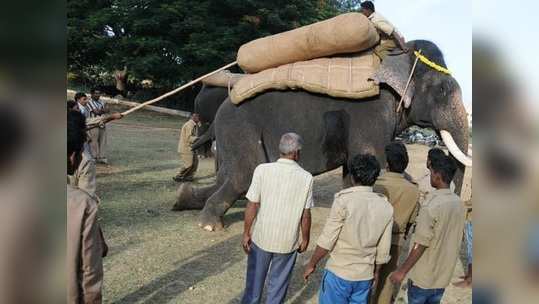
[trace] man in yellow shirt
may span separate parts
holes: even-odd
[[[391,23],[380,14],[376,12],[374,4],[370,1],[365,1],[361,3],[361,8],[360,12],[366,16],[373,24],[378,32],[380,36],[380,41],[379,45],[375,47],[374,51],[382,60],[392,51],[396,48],[399,48],[405,52],[408,52],[408,48],[406,46],[404,37],[400,33]]]
[[[318,240],[315,251],[304,271],[305,281],[313,273],[319,261],[326,255],[330,254],[323,277],[319,294],[319,304],[348,303],[362,303],[367,304],[371,288],[376,284],[380,266],[390,260],[391,233],[393,222],[393,208],[384,195],[373,192],[372,188],[380,172],[380,167],[376,158],[369,154],[359,154],[351,160],[350,171],[354,186],[337,193],[324,229]]]
[[[460,197],[451,191],[449,186],[456,171],[456,165],[450,157],[445,157],[431,159],[430,165],[431,179],[431,184],[435,189],[421,206],[417,219],[412,244],[412,250],[403,265],[390,275],[390,280],[396,284],[400,284],[409,271],[408,304],[437,304],[441,302],[445,289],[450,283],[459,254],[463,235],[465,220],[465,210]]]
[[[401,143],[393,142],[385,147],[385,153],[388,171],[378,178],[374,186],[374,192],[381,193],[387,197],[394,210],[393,217],[393,226],[390,254],[392,259],[386,264],[381,267],[378,288],[373,291],[373,295],[371,303],[386,304],[393,303],[392,298],[395,290],[398,290],[398,286],[394,286],[389,280],[389,274],[396,269],[402,247],[404,244],[408,229],[415,220],[418,209],[419,187],[405,178],[404,173],[409,161],[406,147]]]
[[[191,117],[182,127],[180,133],[180,137],[178,145],[178,151],[182,165],[182,166],[175,177],[172,179],[177,182],[188,181],[192,181],[198,167],[198,158],[196,153],[191,150],[192,145],[196,140],[198,135],[198,131],[200,124],[199,114],[193,113]]]

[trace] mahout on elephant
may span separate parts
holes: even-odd
[[[303,91],[267,91],[237,106],[226,100],[220,105],[213,123],[217,145],[219,168],[215,184],[203,187],[194,187],[190,184],[181,184],[177,191],[177,199],[172,210],[202,209],[198,225],[209,231],[223,228],[223,218],[226,212],[248,188],[255,167],[259,164],[274,161],[279,158],[278,143],[282,133],[294,132],[302,136],[304,143],[300,165],[315,176],[342,166],[344,188],[350,184],[347,166],[349,160],[359,153],[369,152],[375,155],[381,164],[385,164],[384,147],[406,128],[413,125],[433,128],[438,134],[445,133],[444,139],[452,154],[462,162],[468,149],[468,122],[459,85],[452,76],[435,70],[422,63],[418,63],[409,87],[404,91],[415,57],[413,51],[396,56],[391,56],[384,60],[376,76],[380,84],[380,95],[360,100],[339,99]],[[421,50],[423,55],[442,66],[446,67],[442,51],[433,43],[424,39],[407,42],[410,49]],[[462,188],[464,165],[460,162],[454,179],[457,192]],[[409,106],[397,111],[401,95],[405,95],[405,101]]]

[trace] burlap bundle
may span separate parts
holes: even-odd
[[[242,78],[246,74],[232,73],[228,70],[224,70],[209,76],[203,79],[202,82],[207,85],[223,87],[232,87],[238,80]]]
[[[254,74],[247,75],[239,80],[234,86],[230,94],[230,99],[235,105],[264,91],[272,89],[282,90],[293,89],[301,89],[311,92],[329,95],[334,97],[358,99],[379,95],[379,87],[371,78],[380,65],[379,57],[370,52],[347,57],[321,58],[289,64],[267,70]]]
[[[379,35],[370,21],[363,15],[359,13],[346,13],[336,17],[292,30],[254,40],[241,46],[237,55],[237,61],[240,67],[247,73],[255,73],[266,69],[280,66],[285,64],[338,54],[359,52],[374,46],[379,41]]]

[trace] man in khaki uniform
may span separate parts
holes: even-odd
[[[386,264],[381,267],[379,282],[377,289],[373,291],[373,295],[370,303],[387,304],[393,303],[392,298],[395,291],[399,289],[398,286],[394,286],[389,280],[389,274],[396,269],[402,246],[404,245],[406,234],[410,225],[414,222],[418,209],[419,190],[417,186],[405,178],[404,173],[409,161],[406,147],[401,143],[391,143],[385,147],[385,152],[388,172],[379,177],[374,186],[374,192],[380,193],[385,195],[393,207],[393,225],[390,255],[392,259]]]
[[[67,184],[67,224],[66,228],[67,240],[67,263],[66,267],[67,273],[67,303],[77,304],[82,303],[102,303],[103,270],[102,259],[107,254],[107,247],[97,220],[98,203],[97,198],[78,188]],[[67,175],[72,175],[81,162],[84,143],[86,139],[85,126],[85,118],[81,113],[74,111],[68,111],[67,122]]]
[[[449,186],[456,171],[456,165],[449,156],[431,160],[430,167],[432,185],[435,189],[421,206],[416,222],[415,231],[412,241],[413,247],[407,259],[389,278],[396,284],[400,284],[408,272],[410,272],[409,278],[408,299],[408,304],[440,303],[445,289],[449,285],[458,258],[463,236],[465,212],[461,199],[451,191]]]
[[[72,175],[69,176],[69,184],[82,190],[83,190],[92,196],[96,196],[96,165],[94,160],[90,154],[86,151],[82,151],[82,157],[81,162],[79,166]]]
[[[375,47],[374,51],[382,60],[392,51],[397,47],[406,52],[409,52],[404,39],[397,29],[386,19],[380,14],[376,12],[374,4],[370,1],[365,1],[361,3],[361,8],[360,12],[366,16],[373,24],[378,32],[380,36],[380,43]]]
[[[313,273],[319,261],[330,252],[330,257],[326,266],[319,295],[319,304],[348,303],[367,303],[370,290],[377,281],[380,265],[387,263],[390,259],[391,234],[393,222],[393,207],[382,194],[374,193],[372,188],[380,172],[380,166],[375,157],[369,154],[355,156],[351,163],[350,170],[354,186],[336,194],[328,219],[321,235],[318,240],[316,249],[305,269],[304,276],[305,281]]]
[[[180,133],[180,137],[178,147],[178,151],[182,165],[182,166],[175,177],[172,179],[177,182],[188,181],[192,181],[193,177],[196,172],[198,165],[198,158],[196,152],[191,150],[192,145],[197,138],[198,129],[200,125],[199,115],[197,113],[193,113],[191,117],[182,127]]]

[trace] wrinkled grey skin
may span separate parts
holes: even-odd
[[[194,111],[199,114],[202,125],[199,131],[199,139],[193,143],[193,150],[198,150],[198,152],[204,155],[209,155],[211,145],[212,141],[215,137],[212,124],[214,120],[219,107],[228,96],[228,88],[213,86],[204,84],[195,99],[194,104]]]
[[[200,91],[196,97],[194,102],[194,106],[195,112],[199,114],[202,123],[207,123],[211,124],[214,120],[219,107],[228,96],[228,88],[205,85],[203,85]]]
[[[194,188],[189,184],[181,184],[173,210],[203,209],[200,215],[199,224],[208,231],[223,228],[223,216],[239,197],[247,191],[255,167],[262,163],[276,161],[279,156],[278,145],[281,135],[287,132],[295,132],[303,137],[304,144],[299,165],[315,175],[343,166],[343,181],[346,188],[351,182],[346,168],[349,160],[358,153],[370,152],[376,156],[381,164],[385,164],[384,147],[406,128],[412,125],[449,131],[462,151],[467,151],[468,141],[468,123],[462,100],[460,88],[454,78],[419,64],[414,74],[414,83],[410,90],[411,106],[398,114],[396,110],[402,92],[399,86],[403,88],[409,74],[414,55],[410,52],[391,59],[399,62],[399,68],[383,66],[376,78],[381,83],[379,96],[360,100],[338,99],[302,91],[270,91],[259,95],[237,106],[226,100],[219,108],[214,123],[220,169],[215,184],[207,187]],[[414,41],[409,43],[410,47],[422,50],[425,55],[435,62],[445,65],[442,54],[435,45],[427,41]],[[460,164],[455,179],[457,192],[461,189],[464,166]],[[391,64],[390,59],[383,64]]]

